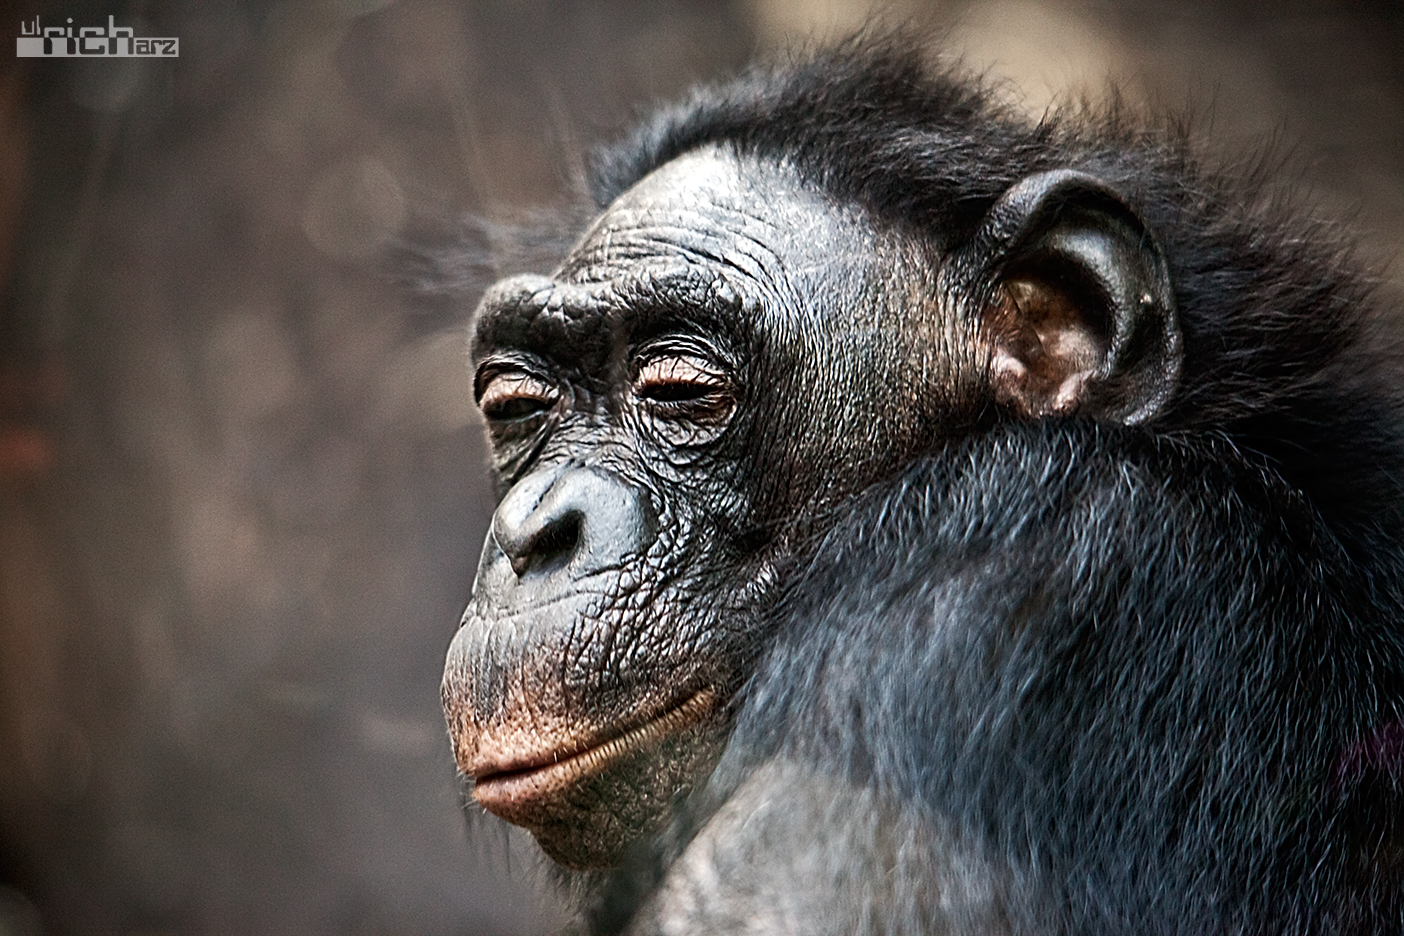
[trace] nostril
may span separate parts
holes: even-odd
[[[609,569],[618,569],[652,542],[656,533],[654,515],[647,493],[605,470],[568,465],[545,469],[522,478],[507,494],[495,512],[483,560],[495,581],[550,590],[567,587],[566,582],[588,577]]]
[[[579,512],[573,511],[558,518],[544,527],[528,540],[520,551],[510,556],[510,564],[518,578],[534,573],[549,573],[557,570],[567,564],[578,549],[581,533],[582,517]]]

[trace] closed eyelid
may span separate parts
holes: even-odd
[[[719,386],[725,382],[725,375],[720,369],[701,358],[686,354],[663,356],[647,360],[640,366],[635,382],[642,385],[677,383],[692,383]]]
[[[542,379],[526,373],[509,371],[496,373],[484,379],[478,398],[479,408],[486,410],[497,404],[513,399],[523,398],[536,399],[546,402],[558,395],[556,389]]]

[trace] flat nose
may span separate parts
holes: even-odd
[[[626,557],[644,551],[655,537],[655,518],[647,494],[607,471],[569,465],[563,469],[533,473],[517,483],[500,504],[492,520],[491,533],[519,580],[534,576],[547,577],[564,569],[574,579],[622,564]]]

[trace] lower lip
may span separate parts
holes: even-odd
[[[717,708],[718,698],[711,690],[702,690],[675,708],[652,720],[598,745],[541,765],[508,772],[489,774],[476,780],[473,792],[474,799],[488,811],[510,818],[522,808],[543,799],[559,795],[583,780],[601,773],[635,752],[649,748],[706,719]]]

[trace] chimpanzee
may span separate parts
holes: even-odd
[[[1180,125],[1137,122],[1124,108],[1051,114],[1034,125],[1002,106],[977,82],[928,66],[914,42],[864,40],[734,81],[660,113],[597,163],[598,216],[553,275],[513,277],[490,288],[478,312],[472,356],[502,497],[487,537],[471,602],[448,655],[443,696],[458,763],[483,808],[524,827],[567,869],[621,867],[593,911],[597,930],[642,933],[1401,934],[1404,922],[1404,448],[1396,355],[1377,327],[1371,287],[1335,228],[1294,215],[1263,177],[1205,170]]]

